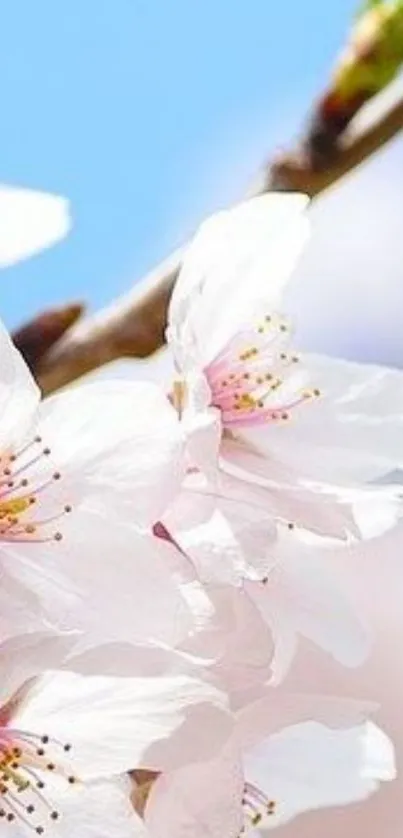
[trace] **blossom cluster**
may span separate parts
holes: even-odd
[[[103,380],[74,386],[45,400],[3,326],[0,332],[0,628],[0,835],[99,838],[234,838],[274,827],[308,810],[363,800],[395,775],[393,744],[372,718],[376,709],[365,695],[362,701],[328,695],[321,679],[298,695],[287,688],[287,677],[302,637],[347,668],[361,665],[372,641],[340,572],[345,557],[355,563],[375,538],[380,546],[402,517],[400,489],[388,481],[403,459],[403,373],[299,352],[282,306],[283,291],[307,237],[307,198],[296,193],[260,196],[212,217],[200,229],[186,253],[170,305],[167,332],[176,370],[168,392],[154,384],[129,380]],[[46,242],[46,221],[37,237],[32,228],[27,247],[22,230],[11,261],[55,240],[54,226]]]

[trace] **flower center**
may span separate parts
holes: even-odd
[[[71,512],[71,505],[61,501],[58,492],[55,508],[51,514],[43,512],[44,500],[48,501],[49,495],[48,488],[61,481],[61,473],[51,468],[50,461],[51,449],[43,446],[41,438],[38,436],[18,452],[7,452],[0,456],[0,541],[8,541],[12,542],[27,541],[41,542],[62,539],[62,534],[56,525],[64,515]]]
[[[59,753],[71,751],[71,745],[62,743],[46,735],[39,736],[23,731],[6,727],[0,727],[0,818],[9,822],[21,823],[39,835],[43,834],[49,822],[58,820],[60,812],[55,809],[47,795],[47,785],[46,774],[52,773],[62,778],[69,784],[77,783],[77,778],[58,765]]]
[[[320,396],[320,391],[300,387],[299,377],[293,376],[300,357],[285,350],[289,342],[289,327],[286,322],[274,316],[267,315],[255,330],[245,330],[238,333],[204,370],[212,393],[212,404],[221,410],[223,424],[229,428],[283,421],[287,420],[292,410],[307,400]]]
[[[255,827],[262,824],[265,819],[275,814],[276,808],[276,802],[268,798],[259,788],[252,784],[245,782],[242,803],[244,814],[244,826],[242,832],[245,832],[249,826]]]

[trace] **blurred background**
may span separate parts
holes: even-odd
[[[129,286],[186,239],[207,214],[241,197],[254,178],[258,167],[270,154],[289,146],[297,136],[315,99],[329,80],[330,73],[357,10],[357,0],[324,3],[318,0],[277,4],[259,0],[242,3],[231,0],[206,0],[201,4],[178,0],[162,3],[155,0],[89,0],[58,4],[43,0],[32,4],[16,0],[3,10],[0,58],[3,115],[2,146],[2,180],[68,195],[72,203],[75,227],[64,243],[11,270],[3,276],[2,315],[12,328],[49,306],[83,298],[92,309],[103,305]],[[289,304],[296,318],[301,341],[321,349],[398,364],[403,363],[403,337],[399,319],[403,301],[402,272],[402,189],[403,139],[398,139],[325,195],[315,206],[313,238],[292,285]]]

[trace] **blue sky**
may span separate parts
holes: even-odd
[[[62,193],[71,199],[76,227],[66,242],[3,275],[1,312],[10,327],[44,308],[65,300],[85,299],[93,310],[124,290],[185,239],[204,215],[241,194],[265,156],[294,137],[312,100],[325,79],[357,5],[356,0],[289,0],[288,4],[256,0],[72,0],[62,4],[49,0],[14,0],[2,9],[0,68],[2,102],[1,181]]]

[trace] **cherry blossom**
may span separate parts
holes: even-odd
[[[175,567],[175,550],[152,537],[151,528],[179,487],[183,468],[183,434],[171,405],[160,390],[152,384],[112,381],[78,386],[41,402],[38,390],[26,366],[4,329],[0,329],[1,372],[0,377],[0,562],[3,589],[7,591],[7,633],[24,630],[24,597],[33,628],[41,628],[44,620],[62,629],[82,630],[88,644],[111,639],[163,639],[173,644],[188,632],[192,619]]]
[[[209,219],[201,228],[187,252],[171,301],[167,334],[178,372],[172,397],[185,424],[196,423],[197,443],[191,450],[200,449],[202,433],[206,438],[200,455],[207,469],[206,456],[218,457],[220,468],[269,487],[272,493],[286,497],[300,487],[319,513],[323,501],[328,509],[331,498],[336,507],[345,500],[346,486],[355,487],[388,473],[402,461],[403,377],[400,371],[298,353],[291,340],[291,326],[279,312],[283,288],[300,253],[307,234],[306,197],[294,194],[273,194],[255,198]]]
[[[367,540],[394,527],[403,510],[399,488],[372,484],[400,463],[403,420],[403,376],[401,372],[298,354],[290,345],[290,325],[279,312],[283,289],[306,238],[305,196],[280,194],[259,197],[213,217],[203,225],[187,252],[172,298],[167,332],[178,372],[170,395],[187,437],[188,468],[180,489],[162,518],[168,534],[194,564],[199,578],[207,585],[235,585],[252,599],[275,636],[277,650],[272,668],[275,679],[283,678],[294,656],[298,635],[304,635],[348,666],[358,666],[368,653],[368,636],[337,572],[336,540],[347,547],[354,540],[361,541],[363,553]]]
[[[132,675],[136,668],[136,652],[131,648],[131,673],[129,677],[96,676],[70,671],[52,671],[42,674],[44,668],[62,663],[66,656],[67,646],[57,639],[38,634],[34,637],[20,637],[19,647],[13,641],[0,661],[2,684],[0,695],[0,834],[23,835],[68,835],[76,825],[82,835],[97,836],[110,822],[113,836],[130,834],[130,829],[144,830],[129,805],[130,786],[124,774],[133,767],[169,772],[200,759],[209,759],[224,745],[233,730],[226,694],[208,682],[200,669],[184,663],[183,672],[172,673],[168,670],[142,676]]]
[[[151,835],[168,836],[205,835],[230,838],[274,827],[307,810],[346,804],[366,798],[375,792],[382,781],[394,780],[395,774],[393,748],[387,736],[372,722],[365,719],[365,707],[360,713],[359,704],[335,700],[300,696],[266,695],[238,711],[233,737],[216,759],[184,768],[176,772],[143,776],[134,774],[135,786],[133,800]],[[316,717],[315,721],[309,719],[312,710]]]

